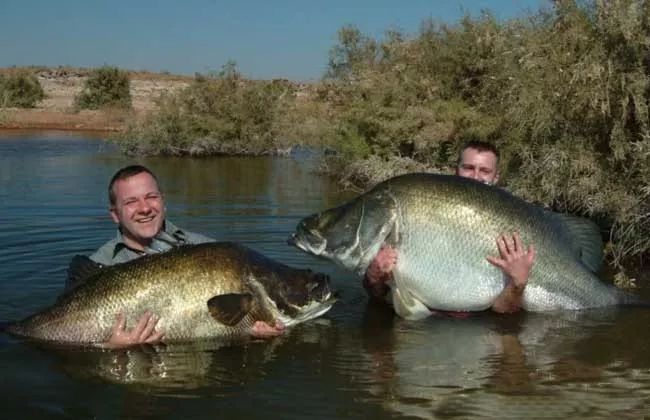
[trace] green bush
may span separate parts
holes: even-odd
[[[0,106],[5,107],[34,108],[37,103],[45,98],[45,94],[41,85],[37,78],[33,73],[26,71],[16,71],[4,76],[0,74]]]
[[[159,101],[159,111],[141,123],[133,125],[117,140],[127,153],[138,154],[202,155],[226,153],[237,154],[255,154],[272,153],[281,148],[277,126],[278,117],[285,105],[284,99],[292,95],[292,84],[270,81],[252,81],[243,79],[232,62],[224,66],[221,72],[216,74],[204,75],[197,74],[193,83],[179,93],[162,97]]]
[[[90,72],[82,90],[75,98],[75,105],[77,109],[88,109],[95,110],[105,108],[114,108],[127,109],[131,107],[130,81],[128,73],[115,67],[107,66],[95,69]]]

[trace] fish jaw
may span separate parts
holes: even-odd
[[[288,327],[316,318],[328,312],[337,300],[334,296],[330,293],[324,301],[317,301],[315,300],[300,308],[296,317],[289,316],[278,310],[276,317],[283,324]]]
[[[288,241],[289,245],[294,246],[308,253],[318,256],[326,256],[325,253],[327,246],[327,240],[314,231],[309,232],[292,234]]]

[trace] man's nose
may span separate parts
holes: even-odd
[[[141,212],[147,213],[147,212],[151,211],[151,207],[147,201],[143,199],[138,201],[138,211]]]

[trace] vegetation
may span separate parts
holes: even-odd
[[[38,102],[45,98],[45,94],[41,85],[34,73],[24,70],[17,70],[4,74],[0,74],[0,107],[34,108]]]
[[[95,110],[104,108],[131,109],[130,81],[128,72],[109,66],[105,66],[93,70],[89,73],[83,88],[81,92],[75,97],[75,107],[78,109],[88,109]]]
[[[159,101],[159,111],[142,123],[135,123],[118,140],[125,151],[131,154],[205,155],[222,153],[235,154],[260,154],[278,151],[285,147],[280,130],[290,106],[286,99],[293,94],[293,87],[290,83],[281,81],[244,81],[233,62],[229,62],[218,73],[206,75],[197,74],[191,85],[177,94],[164,96]]]
[[[382,39],[372,39],[350,25],[339,30],[339,43],[332,48],[327,74],[320,84],[299,90],[289,84],[243,80],[232,66],[215,76],[200,76],[182,93],[161,99],[160,112],[128,132],[123,144],[132,153],[204,154],[229,152],[260,153],[299,143],[318,145],[337,151],[327,161],[328,168],[347,184],[360,187],[400,172],[416,170],[451,171],[461,143],[477,138],[494,142],[502,152],[502,177],[516,194],[552,208],[594,218],[610,233],[610,256],[616,263],[627,257],[650,254],[650,33],[650,0],[558,0],[533,16],[502,22],[487,12],[477,17],[465,16],[458,24],[448,25],[426,20],[417,34],[409,35],[389,30]]]
[[[453,167],[458,147],[468,139],[477,137],[495,142],[503,153],[503,171],[509,187],[517,194],[555,209],[594,217],[610,232],[610,255],[616,263],[624,257],[646,255],[650,250],[650,139],[648,105],[650,98],[650,60],[647,53],[650,36],[650,2],[634,0],[600,1],[567,1],[556,1],[554,7],[527,19],[500,23],[487,13],[475,19],[467,16],[457,25],[449,26],[426,21],[418,35],[407,40],[401,34],[389,33],[380,41],[366,38],[353,28],[342,28],[330,61],[329,90],[341,105],[338,112],[340,153],[334,158],[332,170],[338,172],[347,167],[347,180],[364,182],[369,178],[364,169],[380,157],[386,162],[409,159],[439,170]],[[358,164],[360,159],[370,164]]]

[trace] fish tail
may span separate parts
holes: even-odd
[[[18,328],[18,323],[16,322],[0,322],[0,332],[5,333],[17,335],[20,335],[20,328]]]

